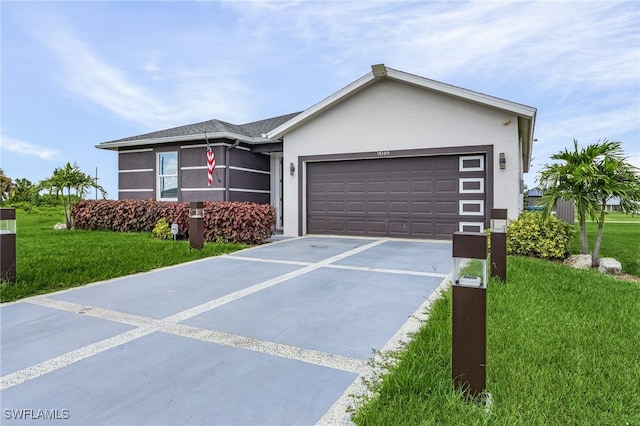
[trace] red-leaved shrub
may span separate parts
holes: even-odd
[[[189,202],[160,202],[144,200],[83,200],[75,204],[72,210],[72,216],[75,228],[93,230],[108,230],[124,232],[151,232],[159,219],[164,218],[169,224],[178,223],[178,238],[188,238],[189,226]],[[204,202],[204,240],[210,242],[222,240],[236,243],[255,244],[264,243],[272,234],[275,221],[275,211],[272,205],[235,202]]]

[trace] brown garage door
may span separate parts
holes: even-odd
[[[485,168],[483,155],[447,156],[372,159],[307,163],[307,234],[324,234],[421,238],[449,238],[454,231],[480,231],[484,228],[485,214]]]

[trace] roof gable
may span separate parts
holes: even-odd
[[[389,79],[462,99],[471,102],[516,114],[518,118],[518,124],[521,137],[524,172],[528,171],[532,151],[533,135],[536,113],[536,108],[513,102],[481,93],[389,68],[382,64],[372,65],[372,71],[299,114],[267,133],[267,137],[275,141],[280,140],[287,134],[352,96],[383,79]]]
[[[215,119],[134,136],[101,143],[95,147],[106,149],[115,149],[126,146],[137,146],[155,143],[164,143],[191,140],[205,140],[205,132],[207,138],[214,139],[224,138],[233,139],[239,139],[245,142],[271,142],[264,137],[266,133],[299,114],[293,113],[280,116],[238,125]]]

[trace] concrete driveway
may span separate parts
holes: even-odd
[[[374,350],[392,349],[419,327],[424,310],[444,286],[451,267],[451,245],[447,242],[336,237],[304,237],[277,241],[229,255],[201,260],[0,306],[1,348],[1,424],[130,425],[279,425],[341,424],[349,422],[345,409],[351,403],[349,395],[363,392],[360,376],[371,373],[367,361],[375,355]]]

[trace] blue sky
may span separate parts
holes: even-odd
[[[371,64],[383,63],[389,67],[538,108],[532,169],[524,178],[529,187],[534,187],[536,174],[552,154],[572,145],[574,137],[582,146],[605,138],[621,141],[631,164],[640,165],[640,2],[590,1],[586,2],[426,1],[221,2],[153,1],[61,2],[4,0],[0,3],[1,25],[1,166],[10,178],[26,178],[35,183],[51,175],[55,168],[74,161],[84,172],[93,175],[96,171],[110,198],[117,198],[117,153],[94,148],[97,143],[215,118],[239,124],[304,110],[370,71]]]

